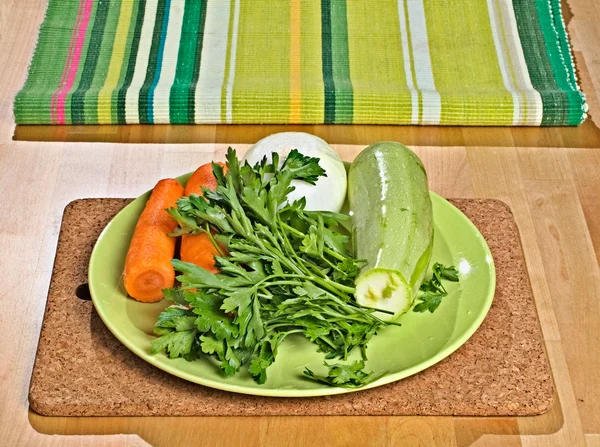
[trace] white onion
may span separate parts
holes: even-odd
[[[313,135],[301,132],[285,132],[274,134],[264,138],[252,146],[243,158],[253,165],[266,156],[269,161],[271,160],[271,153],[276,152],[280,155],[280,166],[291,150],[297,149],[302,155],[319,158],[319,164],[326,172],[327,177],[320,177],[314,186],[303,181],[295,180],[291,183],[296,189],[287,196],[290,203],[305,196],[307,210],[340,212],[345,200],[347,187],[347,176],[343,162],[339,154],[323,140]]]

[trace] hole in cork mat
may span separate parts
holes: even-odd
[[[80,299],[89,301],[92,299],[91,296],[88,283],[86,283],[79,285],[75,290],[75,295]]]

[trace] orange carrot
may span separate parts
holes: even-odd
[[[208,235],[205,233],[201,233],[194,235],[186,235],[182,236],[180,252],[180,257],[182,261],[193,263],[203,268],[212,273],[217,273],[219,270],[215,267],[214,256],[219,254]],[[212,172],[212,166],[210,162],[199,167],[192,175],[189,179],[185,188],[184,195],[188,196],[192,194],[202,195],[202,187],[208,188],[214,190],[217,186],[217,181]],[[225,164],[219,163],[222,166],[226,169]]]
[[[175,179],[164,179],[159,181],[153,190],[139,219],[127,254],[123,276],[125,288],[130,296],[141,302],[158,302],[163,298],[162,289],[174,286],[175,272],[170,262],[174,256],[176,239],[167,235],[177,227],[176,223],[164,209],[174,206],[183,193],[183,188]]]
[[[193,194],[202,195],[202,187],[214,190],[217,188],[217,181],[213,174],[212,167],[212,163],[206,163],[198,168],[189,178],[185,187],[184,194],[186,196]],[[224,172],[226,172],[226,166],[221,162],[216,163],[224,168]]]

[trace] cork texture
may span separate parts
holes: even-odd
[[[184,381],[148,364],[133,354],[112,335],[95,312],[92,302],[76,297],[76,289],[87,282],[87,268],[93,245],[104,227],[130,199],[84,199],[72,202],[65,209],[41,333],[30,386],[29,401],[33,411],[48,416],[140,416],[293,415],[422,415],[511,416],[536,415],[546,412],[553,403],[553,383],[520,242],[517,226],[508,205],[496,200],[455,199],[450,201],[467,215],[479,229],[488,243],[496,264],[497,284],[493,305],[481,326],[465,345],[443,361],[416,375],[382,387],[341,395],[310,398],[271,398],[237,394],[213,389]]]

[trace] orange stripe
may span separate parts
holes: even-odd
[[[290,122],[295,123],[301,122],[301,45],[301,13],[300,4],[301,0],[291,0],[290,3],[290,90]]]

